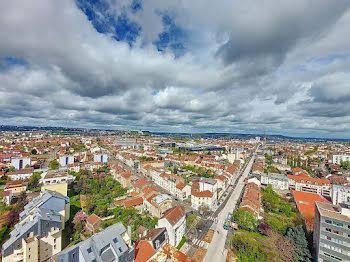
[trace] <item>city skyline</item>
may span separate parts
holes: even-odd
[[[336,2],[299,0],[283,3],[272,1],[251,1],[244,3],[236,1],[223,1],[219,4],[207,1],[143,1],[139,0],[111,1],[106,0],[86,1],[37,1],[34,6],[31,1],[5,1],[0,4],[0,39],[0,125],[57,126],[121,130],[132,129],[180,133],[224,132],[228,133],[275,134],[296,137],[337,138],[350,138],[350,63],[349,40],[345,36],[349,34],[350,12],[350,1],[341,0]]]

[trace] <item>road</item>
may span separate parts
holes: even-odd
[[[232,193],[229,199],[224,207],[218,215],[218,219],[216,220],[220,222],[216,226],[216,230],[214,234],[213,238],[207,250],[206,256],[203,261],[206,262],[213,262],[211,261],[220,262],[224,262],[226,259],[227,250],[225,248],[225,244],[228,232],[227,230],[223,229],[223,224],[222,222],[226,219],[228,212],[232,212],[238,201],[240,197],[245,184],[244,179],[248,177],[250,171],[254,161],[255,156],[253,155],[242,174],[242,175]]]

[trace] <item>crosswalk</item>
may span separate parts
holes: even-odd
[[[224,224],[224,221],[222,220],[218,220],[218,218],[213,216],[208,217],[207,219],[212,221],[217,224]]]
[[[209,246],[209,243],[206,242],[202,240],[196,238],[192,240],[192,245],[194,245],[205,248],[206,250]]]

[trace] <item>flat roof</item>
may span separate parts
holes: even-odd
[[[316,202],[316,205],[319,211],[321,216],[327,217],[342,221],[346,221],[346,222],[350,223],[350,217],[349,217],[345,215],[341,214],[341,207],[339,206],[334,205],[330,203],[318,202]]]

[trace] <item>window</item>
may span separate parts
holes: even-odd
[[[91,253],[92,251],[93,250],[89,247],[87,250],[88,253]]]
[[[72,253],[72,257],[75,258],[75,253]]]
[[[54,243],[56,243],[56,239],[54,239]]]
[[[118,243],[118,239],[116,238],[114,238],[113,241],[114,243]]]
[[[331,229],[329,228],[324,229],[329,232],[331,232]]]
[[[54,249],[56,249],[56,245],[54,245]]]
[[[121,247],[118,248],[118,249],[121,254],[123,252]]]
[[[332,224],[332,221],[327,219],[326,218],[325,223]]]

